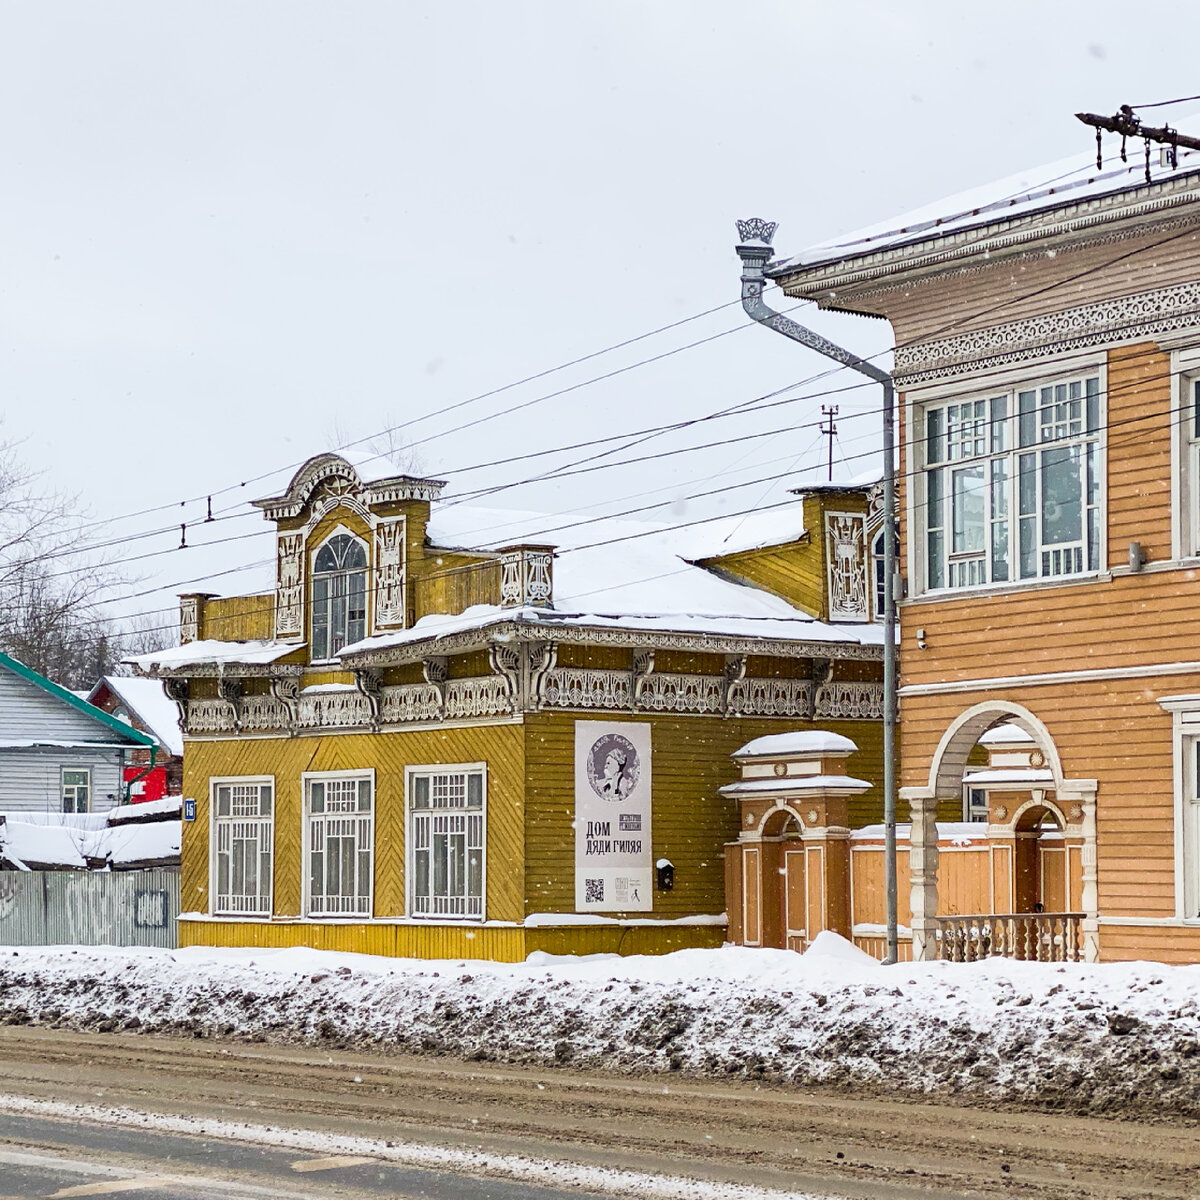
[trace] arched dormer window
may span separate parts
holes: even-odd
[[[362,639],[366,631],[367,575],[367,557],[364,545],[348,534],[340,533],[329,538],[319,549],[314,559],[312,577],[311,657],[315,662],[330,659],[345,646]]]

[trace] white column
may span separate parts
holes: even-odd
[[[901,788],[899,797],[908,803],[910,815],[909,855],[910,869],[910,900],[913,961],[926,961],[937,957],[936,935],[938,904],[937,876],[938,862],[937,797],[929,788]]]
[[[1093,780],[1072,780],[1064,782],[1058,793],[1061,806],[1066,810],[1076,803],[1083,809],[1080,831],[1083,841],[1080,852],[1081,870],[1081,908],[1084,913],[1083,928],[1083,948],[1085,962],[1098,962],[1100,957],[1099,936],[1096,799],[1097,782]]]

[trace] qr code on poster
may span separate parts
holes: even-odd
[[[603,902],[605,898],[604,879],[585,879],[585,903],[596,903]]]

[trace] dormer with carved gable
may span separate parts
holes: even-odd
[[[421,560],[430,504],[445,486],[441,481],[399,474],[367,481],[348,461],[332,453],[312,458],[299,469],[283,495],[254,502],[268,520],[276,522],[276,584],[272,630],[277,641],[308,642],[310,663],[331,662],[344,647],[372,634],[404,628],[411,623],[408,581],[413,562]]]

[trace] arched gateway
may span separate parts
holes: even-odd
[[[992,700],[967,708],[947,727],[931,760],[927,786],[899,790],[910,811],[909,853],[912,954],[915,960],[1000,953],[1021,957],[1040,957],[1047,944],[1053,954],[1081,934],[1083,958],[1094,962],[1098,956],[1096,861],[1096,780],[1066,779],[1058,750],[1044,723],[1031,710],[1010,701]],[[990,905],[987,913],[940,912],[938,813],[964,806],[964,781],[976,785],[986,807],[987,868],[990,873]],[[971,771],[968,761],[980,743],[989,752],[986,769]]]

